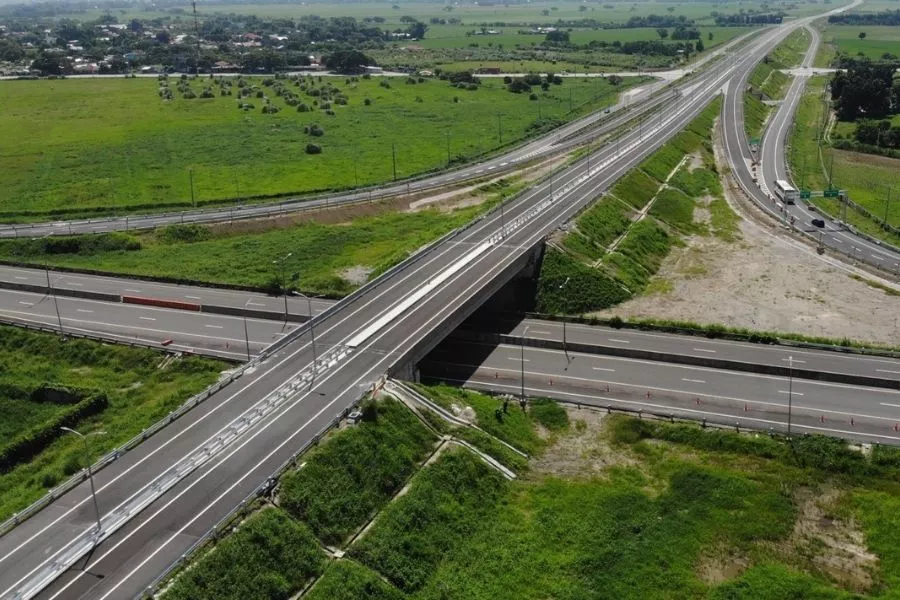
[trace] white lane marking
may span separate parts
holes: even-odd
[[[547,331],[539,330],[531,330],[532,333],[543,335],[551,335],[551,332]]]
[[[507,357],[508,360],[520,362],[530,362],[530,359],[526,359],[528,358],[523,359],[519,357]]]
[[[20,280],[26,280],[30,279],[29,277],[19,276],[15,276],[15,279]]]
[[[806,363],[806,361],[796,359],[784,358],[781,360],[785,362],[802,363]]]
[[[602,367],[592,367],[592,369],[596,371],[615,372],[615,369],[606,368]]]
[[[705,380],[693,379],[682,378],[681,380],[686,382],[699,383],[706,383],[706,381]]]
[[[778,393],[785,394],[790,394],[796,396],[802,396],[805,394],[798,392],[794,391],[782,390],[778,390]]]
[[[710,353],[714,353],[718,352],[716,350],[699,348],[693,348],[693,351]]]
[[[220,325],[215,325],[207,324],[204,326],[207,328],[221,329],[224,327]]]
[[[607,341],[611,342],[618,343],[630,344],[630,341],[626,340],[610,338],[609,337]]]
[[[83,284],[76,282],[69,281],[67,282],[62,282],[64,283],[71,286],[79,287],[83,287]]]
[[[883,403],[879,403],[883,406],[893,407],[896,408],[900,408],[900,404],[887,403],[881,402]]]
[[[876,369],[876,372],[890,373],[893,374],[900,374],[900,371],[883,369]]]
[[[34,302],[20,301],[18,303],[25,306],[32,307],[34,306]]]
[[[95,311],[87,309],[82,309],[78,308],[80,309],[76,309],[76,312],[87,313],[92,313]]]
[[[156,318],[143,316],[139,316],[139,319],[143,320],[154,321],[156,320]]]
[[[248,306],[265,306],[265,304],[261,303],[252,302],[248,302],[247,305]]]
[[[185,295],[185,298],[196,300],[201,300],[201,297],[194,296],[190,295]]]
[[[125,291],[130,292],[140,293],[142,291],[138,289],[126,288]]]

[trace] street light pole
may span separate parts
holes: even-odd
[[[526,399],[525,390],[525,378],[524,364],[525,360],[524,355],[524,340],[528,330],[528,326],[526,326],[524,330],[520,339],[521,367],[521,399],[524,404]]]
[[[314,327],[314,317],[311,302],[311,297],[301,293],[297,292],[307,300],[309,317],[309,323],[313,356],[313,375],[316,375],[317,363],[317,354]]]
[[[87,442],[87,437],[91,435],[105,435],[104,431],[91,432],[87,436],[73,429],[66,427],[61,427],[62,430],[76,435],[81,438],[84,445],[86,467],[88,474],[96,519],[97,530],[98,536],[102,529],[101,520],[98,502],[97,501],[92,469],[91,468],[89,448]]]
[[[571,360],[569,356],[567,348],[566,327],[566,321],[564,318],[563,323],[563,344],[565,356],[567,361],[567,366]],[[567,277],[565,281],[559,286],[559,290],[563,290],[570,281],[570,277]]]
[[[248,330],[247,315],[247,308],[252,299],[253,298],[248,298],[244,305],[243,315],[243,319],[245,338],[246,354],[248,363],[251,359],[251,354],[249,338]]]
[[[288,320],[288,310],[287,291],[284,265],[285,261],[291,257],[293,253],[290,252],[280,259],[273,260],[273,264],[279,268],[279,281],[284,297],[284,318],[285,324]]]
[[[792,403],[792,373],[793,361],[792,356],[788,356],[789,368],[789,380],[788,401],[789,399],[788,408],[788,416],[787,427],[788,439],[791,435]]]

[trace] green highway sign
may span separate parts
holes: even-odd
[[[753,137],[749,139],[749,144],[754,145],[759,145],[760,139],[759,137]]]
[[[829,189],[823,191],[823,196],[826,198],[837,198],[839,195],[839,190],[835,189]]]
[[[799,195],[801,199],[809,199],[811,196],[811,190],[807,190],[803,189],[805,190],[800,190],[800,194]]]

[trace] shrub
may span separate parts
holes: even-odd
[[[198,224],[174,224],[165,227],[158,231],[156,235],[159,240],[164,243],[191,243],[208,240],[212,237],[211,231],[205,226]]]
[[[310,108],[307,104],[303,103],[299,103],[297,106],[297,111],[300,112],[309,112]]]
[[[307,154],[319,154],[322,152],[322,148],[318,145],[310,143],[306,145],[305,150]]]
[[[539,277],[536,298],[537,310],[541,312],[577,314],[607,308],[621,302],[630,297],[630,293],[618,283],[601,271],[589,267],[575,260],[566,254],[549,248],[545,253]],[[562,291],[560,287],[568,278],[569,282]]]
[[[305,522],[324,544],[339,545],[375,512],[387,503],[393,493],[401,486],[432,447],[434,437],[407,408],[393,400],[366,403],[364,414],[368,416],[358,426],[340,431],[329,438],[307,458],[302,469],[288,473],[282,478],[281,506],[293,516]]]
[[[365,98],[364,100],[364,104],[365,106],[369,106],[372,104],[372,100],[369,98]]]

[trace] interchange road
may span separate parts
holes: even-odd
[[[900,275],[900,255],[893,248],[869,241],[857,235],[838,222],[827,220],[825,228],[816,228],[810,221],[821,216],[802,199],[793,205],[783,205],[774,197],[775,180],[791,180],[787,164],[786,148],[798,107],[809,76],[801,74],[794,76],[784,99],[775,111],[766,126],[759,152],[759,176],[756,182],[751,166],[754,160],[747,144],[743,124],[743,95],[747,85],[748,76],[733,79],[726,90],[723,122],[724,144],[735,175],[742,187],[758,205],[775,218],[814,237],[821,245],[831,248],[869,265]],[[811,34],[811,43],[802,63],[802,68],[807,69],[812,65],[820,43],[820,33],[813,27],[804,25]],[[857,2],[846,8],[848,9],[861,3]]]
[[[573,352],[568,355],[559,350],[504,344],[498,346],[451,340],[438,347],[421,366],[422,378],[452,383],[481,390],[519,396],[524,385],[526,394],[603,407],[607,406],[664,415],[671,415],[729,425],[740,422],[743,427],[786,431],[789,400],[793,433],[819,433],[867,442],[900,444],[900,391],[718,369]]]
[[[128,598],[142,593],[161,572],[243,499],[255,492],[281,465],[349,407],[386,372],[409,357],[407,353],[439,331],[443,323],[471,310],[478,295],[488,293],[519,269],[532,248],[693,119],[731,77],[745,73],[791,29],[790,25],[764,31],[737,56],[680,87],[681,101],[637,131],[631,129],[615,146],[609,144],[561,172],[553,182],[542,182],[505,205],[504,231],[496,211],[437,243],[315,319],[318,360],[314,362],[307,325],[289,335],[238,379],[98,473],[98,495],[103,515],[101,533],[95,534],[86,485],[78,486],[0,539],[0,598]]]

